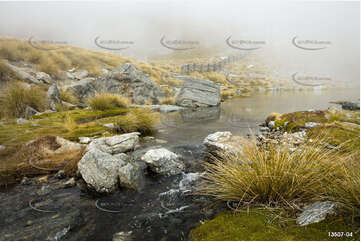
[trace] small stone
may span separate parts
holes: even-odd
[[[87,137],[79,137],[78,140],[79,138],[79,143],[84,144],[88,144],[92,141],[91,138]]]
[[[268,123],[268,127],[272,129],[275,127],[275,121],[271,121]]]
[[[116,126],[112,123],[107,123],[109,124],[102,124],[103,127],[114,129],[115,127]]]
[[[41,187],[36,193],[40,196],[46,195],[50,193],[51,191],[50,187],[49,185],[45,185]]]
[[[23,177],[22,181],[21,179],[21,184],[24,185],[30,185],[31,183],[31,179],[27,178],[28,177]]]
[[[56,175],[57,178],[60,179],[64,179],[66,176],[65,172],[63,171],[65,170],[59,170]]]
[[[318,126],[320,124],[313,122],[307,122],[305,125],[306,128],[310,128]]]
[[[0,146],[0,151],[7,149],[6,148],[5,146],[1,145]]]
[[[270,129],[267,127],[261,127],[260,130],[262,132],[269,132]]]
[[[316,202],[306,206],[301,214],[297,219],[297,223],[301,226],[305,226],[310,224],[319,222],[325,219],[328,213],[329,214],[335,214],[336,204],[330,201],[327,201],[323,202]]]
[[[18,124],[21,124],[30,123],[30,121],[22,118],[20,118],[16,120],[17,125]]]
[[[26,117],[24,118],[30,118],[32,116],[37,114],[39,112],[33,108],[29,106],[27,106],[25,110],[24,116]]]
[[[37,182],[42,183],[47,183],[48,181],[48,176],[46,175],[47,176],[43,176],[37,179]]]
[[[67,188],[72,187],[76,185],[76,182],[74,178],[71,178],[63,184],[64,188]]]
[[[131,234],[132,236],[132,231],[128,231],[130,232],[119,232],[114,234],[112,240],[113,241],[128,241],[132,240]]]
[[[153,141],[155,140],[155,137],[151,136],[147,136],[142,139],[146,142]]]
[[[156,139],[156,143],[160,144],[164,144],[168,142],[168,141],[160,139]]]

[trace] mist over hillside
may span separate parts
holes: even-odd
[[[166,40],[180,40],[197,42],[196,47],[208,48],[210,53],[215,46],[223,49],[224,54],[240,52],[226,44],[226,39],[230,37],[234,40],[264,41],[262,48],[252,51],[263,59],[272,67],[274,71],[286,77],[296,72],[328,77],[335,82],[351,82],[357,85],[360,77],[359,64],[359,2],[290,2],[264,1],[255,2],[243,1],[141,1],[100,2],[0,2],[0,35],[20,38],[60,42],[97,50],[105,50],[96,45],[95,40],[98,36],[98,42],[117,41],[121,44],[107,44],[113,48],[126,47],[126,49],[112,52],[120,55],[133,57],[139,60],[149,60],[152,56],[169,54],[173,51],[159,44],[162,37]],[[296,36],[300,40],[325,41],[329,42],[327,48],[317,51],[309,51],[294,47],[292,41]]]

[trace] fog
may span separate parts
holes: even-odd
[[[216,46],[224,48],[224,55],[240,52],[226,44],[226,38],[265,41],[264,45],[253,52],[267,63],[275,73],[281,73],[286,77],[295,72],[318,76],[329,77],[335,82],[345,82],[358,84],[360,79],[360,34],[359,29],[360,7],[358,2],[320,2],[248,1],[183,1],[179,0],[167,1],[154,0],[142,1],[126,1],[113,2],[0,2],[0,35],[29,39],[32,35],[35,39],[65,42],[69,44],[98,50],[102,50],[94,43],[95,38],[110,40],[132,41],[133,43],[125,50],[117,53],[126,56],[130,56],[140,60],[145,60],[153,54],[166,54],[172,51],[161,45],[160,40],[164,35],[166,39],[175,40],[198,41],[200,46],[211,48]],[[300,40],[308,40],[327,41],[327,45],[318,45],[326,48],[319,50],[307,50],[294,46],[291,40],[296,37]]]

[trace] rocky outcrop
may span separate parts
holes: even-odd
[[[319,222],[325,219],[328,214],[335,214],[336,204],[332,202],[328,201],[323,201],[325,202],[316,202],[304,207],[303,211],[300,216],[296,219],[298,225],[303,226],[305,226],[310,224]]]
[[[50,86],[47,92],[47,96],[50,106],[51,110],[56,111],[56,106],[57,104],[61,104],[62,100],[61,101],[61,96],[60,91],[57,85],[55,84],[54,84]]]
[[[161,148],[157,149],[152,149],[146,152],[141,158],[142,160],[146,162],[150,168],[150,169],[156,173],[162,174],[165,175],[173,175],[180,174],[184,169],[184,165],[180,160],[178,155],[164,148]]]
[[[227,131],[225,132],[217,132],[209,135],[204,139],[203,143],[207,148],[210,153],[216,154],[219,152],[228,152],[233,154],[237,154],[241,153],[242,148],[240,142],[242,138],[238,136],[233,136],[231,132]]]
[[[84,79],[83,79],[67,86],[65,86],[65,89],[73,92],[74,95],[78,98],[80,102],[86,102],[86,99],[91,96],[95,94],[97,91],[94,78],[86,78]]]
[[[184,83],[181,89],[176,97],[176,104],[180,106],[187,107],[202,107],[217,106],[221,103],[220,90],[220,86],[212,81],[190,78],[183,78]]]
[[[129,156],[123,153],[124,152],[132,151],[138,143],[140,133],[136,132],[111,137],[99,138],[94,140],[89,144],[87,153],[83,157],[78,164],[78,170],[89,187],[100,193],[109,193],[115,191],[118,186],[118,180],[120,180],[120,185],[123,187],[132,188],[138,190],[141,188],[142,166],[136,163],[129,163]]]
[[[354,102],[344,101],[342,102],[338,102],[338,105],[339,103],[342,107],[342,109],[349,110],[360,110],[360,102]]]
[[[26,80],[34,84],[41,84],[41,82],[39,81],[34,77],[28,73],[24,71],[20,68],[15,66],[8,63],[6,63],[7,67],[21,80]]]
[[[151,102],[155,104],[159,103],[159,97],[164,96],[164,92],[157,84],[153,82],[149,76],[136,68],[132,63],[126,63],[112,70],[104,79],[97,80],[97,90],[101,92],[107,92],[112,93],[125,94],[131,98],[134,103],[139,104],[143,104],[146,102]]]
[[[129,151],[134,150],[135,146],[139,143],[139,137],[140,133],[138,132],[134,132],[132,133],[128,133],[126,134],[109,137],[96,139],[90,143],[89,148],[90,149],[96,148],[97,149],[103,152],[113,155],[126,152]]]

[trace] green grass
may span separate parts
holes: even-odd
[[[295,221],[284,221],[280,218],[279,213],[275,213],[268,210],[260,210],[252,209],[247,214],[246,209],[244,213],[223,212],[219,214],[215,218],[204,223],[190,232],[189,237],[191,240],[210,241],[219,241],[223,240],[228,241],[260,241],[264,240],[268,241],[272,240],[279,241],[288,240],[295,241],[299,240],[304,241],[352,240],[359,241],[359,228],[356,226],[351,226],[346,224],[341,220],[329,219],[319,223],[301,227],[296,225]],[[352,232],[352,237],[347,237],[345,236],[340,238],[330,237],[328,232]]]

